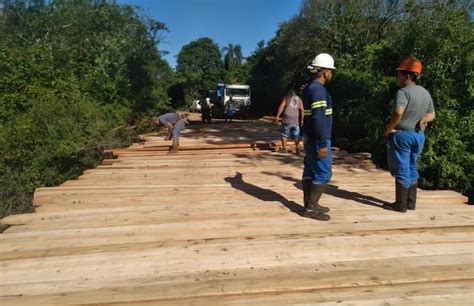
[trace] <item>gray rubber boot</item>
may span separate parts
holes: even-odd
[[[396,200],[394,203],[390,204],[384,204],[383,207],[384,209],[401,212],[402,213],[406,213],[407,210],[408,192],[409,189],[404,187],[402,184],[397,181],[396,182]]]
[[[408,190],[408,195],[407,206],[408,210],[414,210],[416,209],[417,191],[417,182],[413,183]]]
[[[318,184],[320,185],[313,184],[310,180],[310,185],[308,185],[309,189],[309,194],[305,203],[305,210],[303,216],[314,219],[322,221],[326,221],[330,220],[330,216],[325,214],[330,209],[322,206],[318,204],[319,200],[321,197],[326,186],[326,184]]]

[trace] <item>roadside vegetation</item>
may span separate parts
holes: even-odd
[[[304,70],[318,52],[329,52],[335,59],[337,69],[329,89],[333,96],[334,104],[334,144],[347,150],[371,152],[377,166],[386,167],[386,151],[384,132],[391,110],[390,105],[397,89],[395,85],[395,70],[400,60],[408,56],[418,57],[424,65],[424,73],[419,83],[429,90],[435,103],[436,119],[428,130],[425,148],[419,162],[421,173],[420,187],[430,189],[454,189],[464,193],[473,202],[474,162],[474,25],[472,21],[474,5],[472,1],[373,1],[369,0],[351,1],[315,1],[305,0],[299,14],[279,27],[277,34],[264,48],[259,48],[247,61],[252,65],[249,83],[253,88],[256,111],[263,114],[274,112],[285,88],[294,83],[303,83],[307,77]]]
[[[170,100],[166,92],[173,77],[172,69],[162,58],[158,49],[160,33],[167,29],[164,24],[138,15],[133,7],[121,6],[103,1],[54,1],[47,4],[42,1],[3,1],[0,21],[0,216],[32,210],[31,198],[36,187],[57,185],[65,180],[78,175],[85,169],[97,165],[101,160],[102,148],[130,144],[131,134],[119,126],[137,124],[139,118],[146,117],[149,112],[171,109]]]
[[[424,63],[424,72],[420,83],[430,91],[435,101],[437,118],[429,128],[424,152],[420,161],[422,188],[459,190],[473,199],[474,165],[474,52],[473,3],[467,0],[440,1],[303,0],[298,15],[281,24],[274,38],[267,42],[260,42],[250,56],[244,59],[240,45],[233,42],[221,47],[208,37],[200,38],[183,47],[178,55],[176,69],[172,69],[164,59],[160,43],[168,30],[166,25],[145,15],[137,8],[108,1],[79,0],[48,1],[2,0],[0,9],[0,217],[10,214],[32,211],[32,195],[36,187],[57,185],[100,163],[103,148],[123,146],[131,143],[135,134],[149,129],[149,117],[178,108],[185,109],[204,91],[214,88],[218,82],[251,84],[253,109],[255,115],[274,114],[280,99],[288,87],[305,82],[309,78],[305,69],[317,53],[328,52],[335,58],[337,70],[329,89],[334,97],[334,144],[350,151],[371,152],[374,160],[381,168],[385,166],[385,147],[383,133],[390,111],[390,104],[396,90],[394,70],[401,58],[415,55]]]

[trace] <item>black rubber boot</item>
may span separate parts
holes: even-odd
[[[330,220],[330,216],[325,214],[330,209],[322,206],[318,204],[319,200],[321,197],[326,186],[325,184],[318,185],[314,184],[309,180],[310,185],[303,181],[304,185],[303,186],[307,185],[307,195],[305,203],[305,210],[303,216],[314,219],[322,221],[326,221]]]
[[[319,211],[313,210],[315,211],[309,211],[305,209],[304,213],[303,211],[303,216],[309,218],[321,221],[326,221],[330,220],[330,216]]]
[[[310,193],[310,191],[312,183],[311,179],[304,179],[306,180],[302,180],[303,191],[304,197],[304,207],[307,208],[308,206],[308,201]]]
[[[308,179],[304,179],[302,185],[303,183],[304,201],[305,209],[312,210],[319,210],[325,213],[330,211],[331,210],[327,207],[322,206],[318,204],[320,197],[321,197],[326,185],[316,185],[312,183],[312,180]],[[311,186],[322,186],[321,189],[321,193],[315,191],[315,195],[317,198],[315,199],[311,199],[310,201],[310,196],[312,195],[311,188],[315,188]],[[316,200],[316,202],[313,201]]]
[[[409,189],[404,187],[402,184],[397,181],[396,182],[396,202],[395,202],[391,204],[384,204],[383,207],[385,209],[400,212],[405,214],[407,210],[408,192]]]
[[[325,213],[330,211],[329,207],[320,206],[319,201],[326,187],[326,184],[313,184],[311,181],[310,194],[310,208],[314,210],[319,210]]]
[[[408,195],[407,206],[408,210],[414,210],[416,209],[417,191],[417,182],[413,183],[408,190]]]

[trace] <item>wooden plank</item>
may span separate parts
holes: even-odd
[[[120,157],[94,169],[86,171],[82,177],[52,188],[38,188],[34,200],[39,213],[5,218],[2,224],[16,224],[0,235],[0,304],[79,304],[83,303],[198,304],[234,303],[257,304],[325,303],[336,304],[423,304],[464,303],[472,301],[474,260],[474,217],[470,206],[462,205],[466,198],[452,191],[419,191],[417,210],[403,214],[382,210],[380,205],[394,200],[394,181],[387,172],[374,167],[368,154],[351,154],[339,150],[334,152],[333,180],[321,203],[331,207],[331,221],[322,222],[300,217],[302,206],[301,174],[304,156],[275,153],[268,150],[252,150],[250,143],[270,144],[279,138],[277,128],[262,123],[190,125],[182,134],[182,146],[209,149],[184,151],[174,155],[164,152],[169,144],[156,134],[146,136],[147,143],[118,150]]]
[[[80,200],[76,198],[67,201],[59,199],[54,200],[47,200],[47,209],[38,208],[36,213],[8,216],[1,220],[1,225],[22,225],[34,223],[50,223],[55,224],[64,220],[80,221],[80,218],[117,218],[123,215],[127,215],[131,218],[145,215],[149,217],[156,217],[158,213],[162,217],[185,215],[195,216],[201,214],[208,214],[215,215],[217,206],[221,213],[229,213],[232,218],[234,213],[249,214],[269,212],[290,212],[284,207],[285,201],[282,196],[279,200],[276,196],[271,202],[271,197],[266,198],[264,202],[254,198],[243,203],[239,203],[232,199],[220,199],[216,197],[210,200],[205,196],[194,198],[194,204],[191,208],[185,203],[186,197],[177,195],[162,199],[158,203],[155,196],[144,196],[140,197],[132,196],[110,197],[106,199],[92,197]],[[354,214],[365,213],[371,209],[375,214],[380,207],[369,205],[363,205],[355,201],[325,194],[321,202],[329,206],[334,210],[343,210]],[[425,211],[429,209],[437,209],[438,213],[457,214],[472,214],[469,206],[463,205],[456,208],[441,206],[430,199],[422,199],[418,201],[417,211]],[[301,205],[301,193],[285,198],[287,203],[295,202],[292,206]],[[385,199],[390,201],[394,198],[392,193],[382,194],[371,195],[375,199]],[[172,205],[172,210],[170,205],[176,200],[182,199],[182,203]],[[371,199],[367,194],[367,199]]]
[[[126,206],[139,208],[157,205],[168,205],[173,201],[172,197],[157,202],[156,198],[150,197],[142,198],[124,195],[120,196],[109,196],[108,199],[97,199],[97,197],[73,197],[73,199],[63,199],[45,198],[41,200],[54,202],[54,204],[41,205],[36,207],[36,211],[42,213],[74,212],[95,210],[98,206],[105,209],[114,209]],[[467,204],[454,204],[448,199],[427,199],[418,201],[416,212],[407,212],[410,214],[417,214],[417,212],[435,210],[439,213],[443,212],[447,214],[473,214]],[[347,210],[347,214],[355,214],[372,209],[381,210],[381,204],[363,200],[359,202],[348,199],[338,198],[331,199],[327,196],[323,196],[321,204],[329,206],[333,210]],[[194,203],[206,203],[215,210],[221,207],[235,204],[236,201],[224,196],[215,197],[212,195],[201,195],[196,198]],[[303,206],[302,195],[299,194],[294,196],[281,198],[275,197],[268,198],[264,203],[258,205],[275,205],[279,206],[286,205],[289,207],[299,208]],[[185,201],[176,205],[185,209],[187,200],[186,196],[178,196],[174,201]],[[241,196],[241,200],[250,203],[256,203],[254,196]],[[394,195],[390,193],[385,199],[389,201],[394,199]],[[385,212],[396,216],[399,213],[391,212]],[[214,198],[211,200],[207,200],[210,196]],[[10,222],[3,222],[7,224]]]
[[[265,235],[241,236],[236,237],[231,235],[209,238],[197,239],[200,237],[177,237],[173,239],[161,235],[151,236],[147,233],[134,232],[126,236],[107,236],[91,235],[92,237],[86,240],[82,238],[45,237],[40,241],[34,237],[23,237],[19,239],[9,239],[2,242],[2,250],[0,250],[0,260],[16,260],[20,259],[72,255],[91,253],[133,251],[184,245],[206,245],[217,243],[224,246],[239,242],[243,243],[263,241],[279,241],[283,244],[287,241],[297,240],[302,237],[306,240],[312,240],[316,244],[323,242],[328,244],[332,241],[336,243],[349,240],[366,245],[378,243],[379,246],[404,243],[411,244],[453,242],[474,241],[473,227],[465,226],[419,228],[384,230],[359,230],[343,232],[328,232],[278,233],[271,234],[267,232]]]
[[[219,299],[245,297],[272,294],[299,293],[303,291],[340,289],[338,294],[344,296],[344,292],[356,292],[350,289],[360,289],[369,286],[387,286],[388,292],[399,283],[412,285],[411,293],[415,295],[419,286],[437,288],[441,282],[452,284],[452,288],[460,288],[461,293],[472,288],[472,266],[467,255],[455,255],[457,256],[437,255],[439,256],[402,257],[385,260],[358,260],[347,262],[334,261],[330,264],[309,262],[303,262],[299,265],[259,266],[248,265],[247,267],[238,269],[211,270],[203,267],[187,274],[169,274],[151,269],[144,275],[123,273],[118,277],[103,279],[93,273],[75,280],[60,279],[44,283],[34,282],[22,284],[27,291],[19,290],[19,286],[9,285],[2,285],[0,290],[5,297],[0,302],[10,303],[15,302],[27,303],[33,300],[37,303],[91,303],[144,301],[149,300],[155,302],[169,303],[174,300],[180,302],[187,298],[196,299],[214,298]],[[370,297],[370,292],[366,292],[360,298]],[[449,263],[456,258],[456,264]],[[456,282],[468,280],[465,283]],[[48,291],[44,290],[45,285]]]
[[[286,205],[275,201],[273,205],[256,203],[250,203],[246,206],[241,206],[234,203],[218,209],[210,206],[206,209],[197,205],[190,209],[187,205],[175,206],[166,206],[162,209],[126,211],[122,213],[106,213],[82,216],[76,215],[72,218],[62,218],[57,216],[47,217],[41,217],[34,222],[27,223],[23,226],[9,229],[7,233],[30,231],[40,231],[52,229],[64,229],[134,225],[157,224],[198,221],[202,222],[215,219],[224,220],[244,220],[267,216],[276,220],[292,220],[300,218],[299,213],[303,210],[303,206],[291,201]],[[391,222],[411,222],[415,225],[417,221],[436,224],[438,222],[464,222],[474,220],[470,207],[463,207],[454,213],[452,210],[444,209],[437,210],[425,209],[407,214],[396,213],[378,208],[365,207],[361,210],[358,206],[351,208],[343,208],[343,205],[331,205],[332,209],[330,213],[332,220],[328,224],[335,225],[345,222],[363,222],[367,224],[384,221]],[[2,224],[12,224],[6,219]]]
[[[220,220],[213,218],[205,218],[201,221],[197,220],[179,218],[160,223],[156,222],[137,221],[133,219],[123,220],[121,225],[110,227],[102,227],[100,223],[91,224],[86,227],[50,229],[46,228],[42,231],[36,230],[30,232],[27,227],[17,226],[9,228],[2,237],[1,242],[13,239],[20,239],[24,237],[31,237],[45,240],[50,239],[86,239],[92,237],[109,237],[131,235],[135,235],[139,232],[158,235],[162,237],[174,237],[168,239],[215,239],[227,237],[255,237],[255,228],[259,228],[259,235],[282,235],[290,233],[304,234],[316,231],[324,233],[333,232],[334,230],[351,232],[365,230],[397,229],[404,228],[466,226],[472,225],[472,216],[447,215],[443,217],[432,218],[432,214],[428,213],[421,217],[415,215],[404,219],[402,214],[386,214],[377,221],[371,221],[372,215],[359,217],[355,220],[353,215],[342,212],[332,213],[333,217],[331,221],[322,224],[309,219],[299,217],[296,213],[282,217],[275,216],[269,220],[262,220],[261,216],[257,216],[238,219],[229,218]],[[210,233],[209,228],[216,229]],[[186,231],[181,230],[186,227]]]
[[[218,150],[235,149],[247,148],[254,149],[267,149],[276,147],[276,144],[273,142],[268,143],[266,142],[255,142],[253,143],[244,143],[222,144],[196,145],[180,145],[179,151],[198,151],[211,150],[220,149]],[[169,145],[162,145],[160,146],[152,146],[140,148],[116,149],[108,150],[104,150],[105,153],[111,153],[119,155],[123,153],[137,153],[155,151],[169,151]]]
[[[134,300],[133,302],[143,305],[154,305],[161,304],[172,305],[195,304],[205,305],[224,304],[240,304],[259,305],[263,304],[282,305],[299,304],[338,305],[425,305],[429,306],[462,305],[471,306],[474,299],[474,294],[472,290],[474,286],[473,280],[460,280],[458,281],[439,281],[435,282],[362,286],[331,289],[307,289],[279,292],[245,293],[226,295],[214,295],[193,297],[189,298],[159,299]],[[112,303],[116,305],[129,304],[129,301]]]
[[[395,258],[400,258],[447,255],[456,258],[456,263],[446,262],[446,271],[453,271],[450,275],[438,274],[435,279],[439,280],[472,278],[474,270],[472,263],[472,242],[434,243],[410,244],[408,249],[405,245],[360,245],[356,248],[351,250],[347,248],[350,244],[339,247],[327,248],[327,244],[315,244],[310,240],[293,240],[283,244],[284,247],[294,247],[294,250],[277,247],[278,241],[263,241],[248,243],[234,243],[226,245],[215,244],[201,245],[190,245],[173,247],[126,251],[110,253],[98,253],[56,257],[31,258],[20,260],[9,260],[2,263],[2,278],[0,282],[3,295],[16,293],[3,291],[7,285],[13,285],[10,290],[21,284],[27,286],[28,283],[61,281],[70,279],[93,278],[117,278],[133,275],[138,276],[147,275],[151,272],[162,275],[181,273],[192,274],[208,270],[225,270],[248,269],[252,267],[268,268],[291,267],[297,262],[334,266],[335,262],[350,270],[352,261],[391,261]],[[406,275],[406,271],[398,271],[406,278],[418,277],[416,275]],[[459,261],[464,262],[462,266],[463,270],[459,270]],[[378,274],[383,271],[373,271]],[[23,287],[15,290],[24,290]],[[426,273],[432,274],[433,270]]]

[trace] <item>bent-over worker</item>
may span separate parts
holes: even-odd
[[[172,145],[169,150],[170,153],[174,153],[178,152],[180,132],[184,129],[185,125],[189,123],[187,118],[189,114],[177,112],[172,113],[167,113],[153,119],[153,124],[159,128],[162,127],[167,127],[167,135],[165,136],[165,140],[172,140]]]

